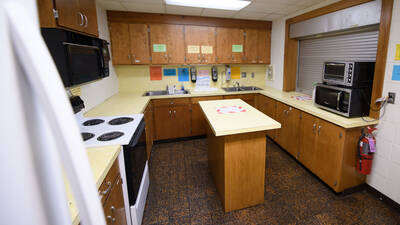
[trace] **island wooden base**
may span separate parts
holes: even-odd
[[[266,131],[239,134],[216,137],[208,127],[208,164],[211,170],[212,176],[217,188],[217,191],[222,201],[225,212],[227,212],[260,204],[264,202],[265,167],[266,155]]]

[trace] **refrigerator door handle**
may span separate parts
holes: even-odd
[[[54,63],[40,33],[39,28],[29,17],[30,15],[20,1],[9,2],[4,5],[10,39],[17,59],[36,98],[36,102],[41,105],[44,115],[50,125],[50,130],[54,136],[57,149],[49,149],[59,155],[76,201],[79,212],[79,216],[83,225],[105,225],[104,213],[97,193],[97,189],[94,180],[82,139],[63,85]],[[60,199],[48,200],[57,202],[47,202],[50,204],[59,204],[67,207],[67,202],[60,202]],[[65,224],[65,221],[60,221],[60,224]]]

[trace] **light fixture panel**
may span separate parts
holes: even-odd
[[[237,11],[245,7],[251,3],[251,1],[249,0],[164,0],[167,5],[173,5],[182,6],[193,7],[206,8],[219,9]]]

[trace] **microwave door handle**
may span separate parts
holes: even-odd
[[[338,91],[337,98],[337,102],[336,109],[339,110],[341,96],[342,94],[341,90],[339,93]]]
[[[93,49],[100,50],[99,47],[95,46],[84,45],[71,43],[68,42],[64,42],[61,44],[66,45],[75,46],[80,47],[91,48]]]

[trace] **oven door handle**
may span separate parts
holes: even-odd
[[[339,109],[341,96],[342,95],[342,91],[340,91],[339,93],[338,91],[337,98],[337,102],[336,109],[340,111]]]
[[[133,137],[128,145],[128,146],[133,147],[138,143],[140,138],[142,134],[145,129],[145,123],[144,119],[142,119],[137,128],[134,134],[133,133]]]

